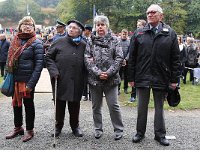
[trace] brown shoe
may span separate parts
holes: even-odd
[[[19,135],[24,135],[24,129],[21,127],[15,127],[13,131],[13,132],[6,136],[6,139],[10,139],[14,138]]]
[[[23,142],[26,142],[32,139],[34,135],[34,131],[32,130],[27,130],[26,135],[24,135],[24,137],[22,139]]]

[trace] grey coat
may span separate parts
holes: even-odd
[[[58,75],[58,84],[57,97],[59,100],[68,101],[80,101],[82,96],[84,81],[84,75],[85,71],[84,62],[84,53],[86,45],[84,41],[83,40],[78,44],[74,43],[71,38],[71,37],[66,36],[59,39],[54,42],[49,49],[45,57],[46,59],[46,64],[52,80],[52,85],[54,85],[54,77]]]
[[[88,79],[89,84],[96,86],[107,86],[118,85],[120,82],[119,70],[121,66],[123,59],[123,52],[121,47],[117,38],[112,36],[108,33],[104,38],[96,37],[92,37],[90,42],[87,43],[85,54],[85,61],[88,72],[89,72]],[[108,76],[108,80],[101,80],[99,77],[102,72],[107,72]]]

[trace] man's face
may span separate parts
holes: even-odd
[[[163,14],[157,11],[156,7],[155,6],[151,6],[147,9],[146,16],[147,14],[147,19],[148,23],[155,27],[156,26],[157,26],[159,22],[163,19]]]
[[[121,39],[127,39],[128,35],[128,33],[126,32],[122,32],[121,35]]]
[[[61,33],[64,33],[65,27],[63,26],[58,26],[56,27],[57,33],[63,34]]]
[[[88,37],[89,36],[91,35],[91,31],[87,29],[85,29],[84,34],[84,35]]]
[[[67,32],[68,30],[68,35],[72,37],[78,37],[80,34],[80,30],[79,26],[75,23],[71,22],[73,23],[71,23],[68,25],[68,29]]]

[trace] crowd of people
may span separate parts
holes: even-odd
[[[110,26],[109,19],[103,15],[96,16],[94,19],[94,26],[86,24],[85,26],[80,22],[76,20],[69,20],[66,24],[57,20],[55,35],[54,27],[42,39],[39,32],[35,26],[35,22],[32,17],[26,16],[19,21],[17,30],[10,42],[6,40],[5,34],[0,34],[0,54],[1,76],[5,76],[4,75],[6,65],[6,72],[13,73],[15,83],[13,96],[14,126],[14,130],[5,139],[12,139],[19,135],[24,135],[22,141],[26,142],[32,139],[34,135],[34,122],[35,118],[34,97],[34,90],[40,76],[43,66],[48,69],[50,76],[52,85],[56,115],[55,132],[51,135],[57,137],[61,134],[64,123],[66,103],[68,105],[69,117],[69,124],[75,137],[83,137],[79,124],[80,102],[83,95],[85,100],[91,100],[92,104],[92,112],[94,124],[94,136],[97,140],[102,137],[104,130],[103,131],[102,109],[103,97],[105,97],[109,111],[114,133],[114,140],[120,140],[123,136],[124,126],[118,99],[122,87],[125,94],[129,94],[128,87],[132,87],[129,102],[133,102],[138,101],[137,112],[138,110],[137,119],[136,134],[133,135],[132,142],[135,143],[141,142],[145,136],[147,121],[147,116],[150,93],[152,89],[155,109],[154,124],[154,139],[162,145],[169,146],[169,141],[165,138],[166,132],[163,107],[168,87],[175,89],[180,86],[181,77],[186,85],[186,76],[188,71],[190,71],[190,79],[194,85],[194,68],[198,68],[200,64],[198,59],[200,54],[200,45],[196,44],[193,37],[188,37],[184,43],[182,36],[177,36],[174,30],[163,22],[163,10],[158,4],[153,4],[146,10],[147,21],[141,19],[137,21],[137,28],[130,38],[126,29],[122,29],[119,37],[113,34]],[[25,108],[26,134],[24,134],[22,108],[23,103]],[[121,80],[124,80],[123,85],[121,85]]]

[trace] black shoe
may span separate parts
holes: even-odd
[[[61,129],[56,128],[55,131],[55,137],[58,137],[61,133]],[[50,136],[54,137],[54,133]]]
[[[119,140],[123,137],[123,133],[119,133],[115,134],[114,140]]]
[[[103,133],[100,131],[96,131],[94,135],[96,139],[97,139],[101,138]]]
[[[165,146],[169,146],[169,141],[164,137],[155,137],[154,139],[160,143],[160,144]]]
[[[82,137],[83,135],[83,134],[80,128],[74,128],[76,129],[72,129],[72,131],[75,137]]]
[[[133,143],[137,143],[141,142],[144,137],[144,136],[137,134],[133,136],[132,141]]]

